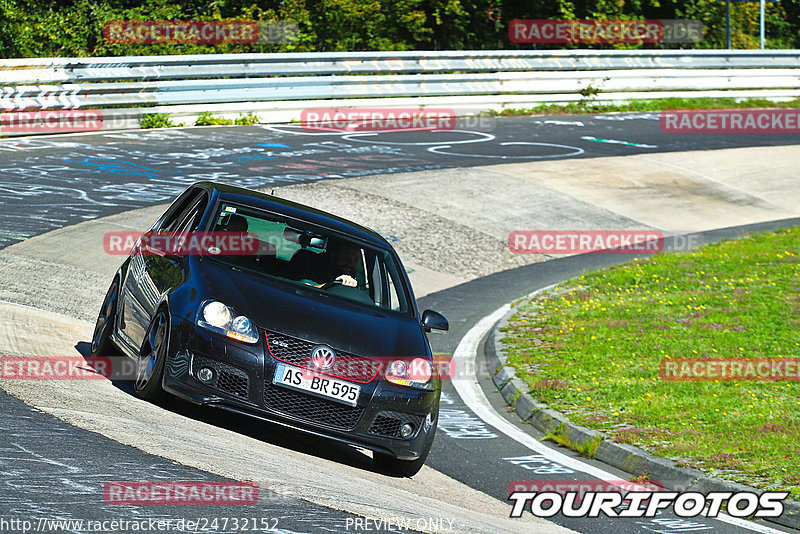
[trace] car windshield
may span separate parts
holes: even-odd
[[[355,241],[279,215],[237,204],[222,202],[212,221],[210,232],[247,232],[252,240],[242,253],[233,250],[208,256],[216,261],[287,283],[311,288],[331,296],[390,311],[404,313],[409,310],[408,299],[399,275],[398,265],[387,251],[369,247]]]

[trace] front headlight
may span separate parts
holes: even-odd
[[[247,343],[253,344],[258,342],[258,332],[250,319],[242,315],[237,314],[234,309],[218,301],[212,300],[208,300],[201,305],[198,313],[197,324],[202,327],[233,339]]]
[[[411,360],[395,360],[390,362],[387,367],[385,374],[386,380],[394,384],[425,389],[433,389],[434,385],[433,367],[430,361],[424,358],[415,358]]]

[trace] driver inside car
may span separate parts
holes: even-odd
[[[349,287],[358,287],[358,282],[356,278],[361,257],[361,249],[357,246],[346,241],[331,241],[327,251],[322,256],[320,259],[327,260],[321,278],[324,282],[314,286],[321,287],[331,282],[340,281],[342,285]]]

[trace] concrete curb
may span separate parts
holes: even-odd
[[[561,427],[571,442],[579,446],[588,444],[598,439],[602,440],[596,451],[596,459],[635,476],[648,475],[649,479],[660,482],[665,488],[678,491],[719,492],[745,491],[760,494],[764,491],[746,485],[709,476],[696,469],[679,467],[671,460],[656,456],[636,446],[613,442],[600,432],[572,423],[566,415],[558,411],[548,408],[546,404],[538,402],[531,394],[528,386],[516,376],[514,368],[506,365],[507,358],[500,340],[500,331],[516,312],[516,306],[512,305],[511,309],[493,328],[486,340],[484,351],[488,373],[508,405],[512,407],[521,420],[528,422],[542,432],[551,433]],[[800,529],[800,502],[786,499],[784,503],[784,512],[780,518],[770,518],[769,521],[791,528]]]

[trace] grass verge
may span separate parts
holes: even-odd
[[[589,273],[522,303],[504,331],[508,362],[530,386],[534,397],[569,415],[574,422],[603,432],[618,442],[631,443],[705,472],[762,488],[780,488],[800,497],[800,381],[663,381],[658,373],[662,359],[734,357],[783,358],[800,356],[800,228],[792,228],[712,245],[695,251],[662,254],[617,267]]]
[[[499,112],[491,111],[483,114],[490,116],[503,116],[565,114],[572,114],[622,112],[652,112],[682,109],[737,109],[760,108],[800,108],[800,99],[784,102],[776,102],[766,99],[748,99],[742,100],[731,98],[673,98],[649,100],[637,100],[616,104],[602,104],[595,102],[590,98],[577,102],[563,105],[557,104],[545,104],[529,108],[513,108],[505,109]]]
[[[552,441],[576,451],[584,456],[592,458],[596,457],[596,452],[602,442],[602,438],[598,437],[587,442],[579,443],[574,442],[570,439],[565,424],[560,424],[554,431],[546,435],[541,439]]]

